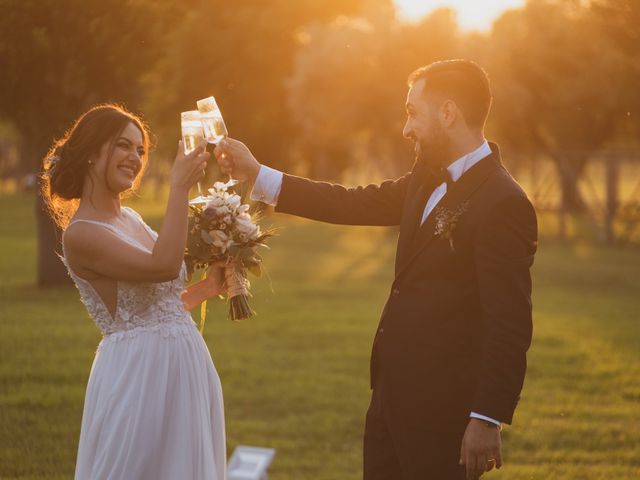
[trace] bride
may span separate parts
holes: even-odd
[[[89,314],[103,334],[93,362],[86,391],[75,473],[75,479],[160,479],[224,480],[226,453],[223,403],[220,381],[205,342],[181,300],[185,279],[183,259],[187,235],[188,190],[201,177],[208,157],[203,145],[187,156],[181,143],[172,169],[170,192],[163,223],[158,234],[133,209],[121,206],[121,197],[137,188],[147,160],[149,141],[147,129],[138,117],[116,105],[102,105],[93,108],[81,116],[63,138],[55,142],[46,158],[42,192],[52,216],[63,229],[63,260]],[[215,266],[215,272],[205,281],[210,297],[223,291],[222,266]]]

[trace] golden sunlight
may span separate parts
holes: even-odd
[[[456,11],[460,28],[467,31],[472,30],[486,31],[490,29],[492,22],[506,10],[523,7],[526,0],[485,0],[481,1],[475,0],[395,0],[400,17],[410,21],[416,21],[436,9],[446,7],[450,7]]]

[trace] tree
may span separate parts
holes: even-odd
[[[41,161],[54,138],[62,134],[76,116],[93,104],[108,101],[126,102],[131,109],[137,107],[140,95],[138,78],[157,54],[159,33],[163,30],[163,21],[169,18],[170,3],[139,0],[0,0],[0,62],[3,66],[3,73],[0,77],[0,115],[12,123],[20,136],[22,167],[26,172],[38,172],[41,168]],[[59,248],[59,233],[44,211],[39,195],[36,208],[38,240],[38,285],[55,285],[67,280],[66,271],[54,252]]]
[[[134,111],[146,106],[160,136],[160,150],[175,150],[175,144],[164,139],[178,137],[179,111],[191,108],[196,99],[216,93],[233,135],[248,141],[262,158],[283,158],[292,132],[286,108],[284,79],[289,75],[297,45],[293,36],[299,27],[315,19],[329,19],[340,13],[351,13],[362,0],[268,0],[248,0],[234,4],[221,0],[194,0],[184,3],[165,0],[0,0],[0,58],[3,68],[0,84],[0,117],[11,121],[22,138],[22,165],[25,171],[36,172],[41,169],[41,160],[55,137],[61,135],[77,115],[95,103],[111,101],[123,102]],[[39,200],[37,207],[39,249],[38,284],[57,284],[68,276],[55,254],[60,235],[48,219]]]
[[[613,46],[625,57],[624,80],[624,87],[620,92],[616,92],[626,110],[626,116],[623,120],[621,130],[636,139],[640,133],[640,91],[637,87],[640,83],[640,28],[640,0],[594,0],[591,4],[591,13],[597,26],[602,30],[603,34],[609,37]]]
[[[295,37],[301,27],[312,21],[327,21],[340,14],[349,14],[356,10],[362,0],[304,0],[293,2],[286,0],[248,0],[234,4],[221,0],[195,2],[192,9],[183,12],[178,27],[167,35],[167,47],[157,64],[145,78],[147,92],[145,108],[159,133],[159,150],[166,151],[175,149],[174,141],[179,135],[179,112],[195,108],[195,100],[214,94],[217,99],[231,135],[248,143],[259,158],[273,165],[286,166],[290,144],[295,133],[287,107],[286,78],[290,75],[298,45]]]
[[[625,57],[611,44],[611,39],[595,26],[590,12],[578,3],[530,0],[524,9],[507,13],[495,23],[487,59],[493,74],[496,97],[494,112],[501,134],[515,143],[542,151],[554,159],[561,181],[563,205],[566,211],[580,211],[584,205],[577,186],[590,155],[615,136],[619,119],[624,117],[626,110],[619,94],[624,88]]]
[[[312,176],[337,177],[351,167],[361,170],[373,162],[383,170],[386,176],[396,175],[407,170],[412,160],[409,143],[401,135],[405,118],[404,107],[407,89],[407,76],[415,69],[436,60],[453,56],[458,48],[458,34],[455,20],[450,10],[437,10],[417,25],[403,24],[395,18],[392,4],[388,2],[373,2],[355,18],[341,18],[330,24],[310,25],[304,32],[303,43],[297,57],[294,72],[290,82],[290,106],[299,134],[299,148],[306,153]]]

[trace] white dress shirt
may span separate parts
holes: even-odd
[[[250,196],[252,200],[262,202],[274,206],[277,204],[278,199],[282,185],[283,177],[283,173],[267,166],[261,165],[256,181]],[[453,182],[458,181],[467,170],[484,158],[490,155],[492,152],[488,143],[485,139],[482,144],[475,150],[463,156],[452,163],[447,168]],[[423,223],[435,207],[447,192],[447,186],[444,182],[433,190],[433,192],[429,198],[423,212],[422,221]],[[487,421],[500,426],[501,422],[486,416],[473,412],[470,415],[470,417]]]
[[[465,155],[451,163],[447,168],[453,182],[457,182],[467,170],[484,158],[490,155],[492,152],[488,143],[486,140],[475,150]],[[447,192],[447,186],[444,182],[434,189],[426,204],[422,217],[421,224],[426,220],[429,215]]]

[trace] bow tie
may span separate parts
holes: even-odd
[[[436,187],[446,182],[447,187],[448,191],[450,187],[454,182],[448,169],[444,168],[428,168],[427,170],[429,179]]]

